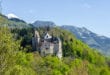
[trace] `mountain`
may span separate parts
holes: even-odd
[[[81,40],[87,44],[91,47],[97,49],[101,52],[106,55],[110,55],[110,38],[103,36],[101,36],[89,30],[84,27],[81,28],[73,26],[66,25],[62,25],[64,26],[61,26],[61,28],[65,29],[73,33],[77,38]]]
[[[34,27],[45,27],[46,26],[55,27],[56,25],[54,22],[50,21],[35,21],[33,24]]]
[[[12,15],[8,15],[6,16],[2,14],[0,14],[0,26],[6,26],[10,28],[23,28],[32,27],[23,20],[14,15],[10,14]]]
[[[9,20],[17,22],[27,23],[25,21],[17,18],[10,18]]]
[[[9,20],[17,22],[21,22],[26,23],[25,21],[19,18],[19,17],[14,14],[8,14],[7,17]]]

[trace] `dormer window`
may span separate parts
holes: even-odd
[[[47,37],[48,39],[48,36]]]

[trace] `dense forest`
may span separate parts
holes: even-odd
[[[3,16],[0,16],[0,56],[0,75],[110,75],[110,59],[107,57],[106,57],[100,53],[96,50],[91,48],[87,45],[81,41],[76,38],[73,34],[65,30],[61,29],[57,27],[53,28],[47,27],[38,28],[34,28],[31,26],[25,27],[29,24],[24,23],[23,27],[22,27],[21,23],[8,20],[7,18],[2,15]],[[40,54],[36,51],[33,50],[31,45],[32,43],[31,38],[32,40],[34,30],[38,30],[40,33],[41,36],[47,29],[50,35],[51,33],[53,36],[57,36],[61,38],[62,41],[63,57],[62,59],[57,58],[59,57],[49,55],[44,57],[40,56]],[[13,23],[15,24],[12,24]]]

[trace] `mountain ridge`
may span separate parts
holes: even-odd
[[[34,27],[43,27],[47,26],[51,27],[55,27],[56,25],[54,22],[50,21],[44,21],[39,20],[35,21],[34,23],[32,23]]]
[[[80,28],[79,27],[64,25],[66,26],[61,26],[61,28],[65,29],[73,33],[74,33],[74,34],[77,38],[81,40],[87,44],[91,47],[97,49],[101,52],[106,55],[106,54],[109,55],[110,55],[110,48],[109,50],[110,46],[110,38],[109,38],[105,36],[100,36],[97,34],[91,31],[84,27]]]
[[[31,27],[30,24],[26,23],[24,20],[17,18],[13,17],[9,18],[6,16],[2,14],[0,14],[0,26],[6,26],[10,28],[26,28]]]

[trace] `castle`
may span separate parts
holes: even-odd
[[[51,55],[55,55],[59,58],[62,58],[62,44],[60,38],[49,35],[47,32],[41,37],[40,36],[38,31],[36,31],[35,30],[34,35],[32,39],[32,45],[33,49],[39,51],[39,52],[41,55],[42,56]]]

